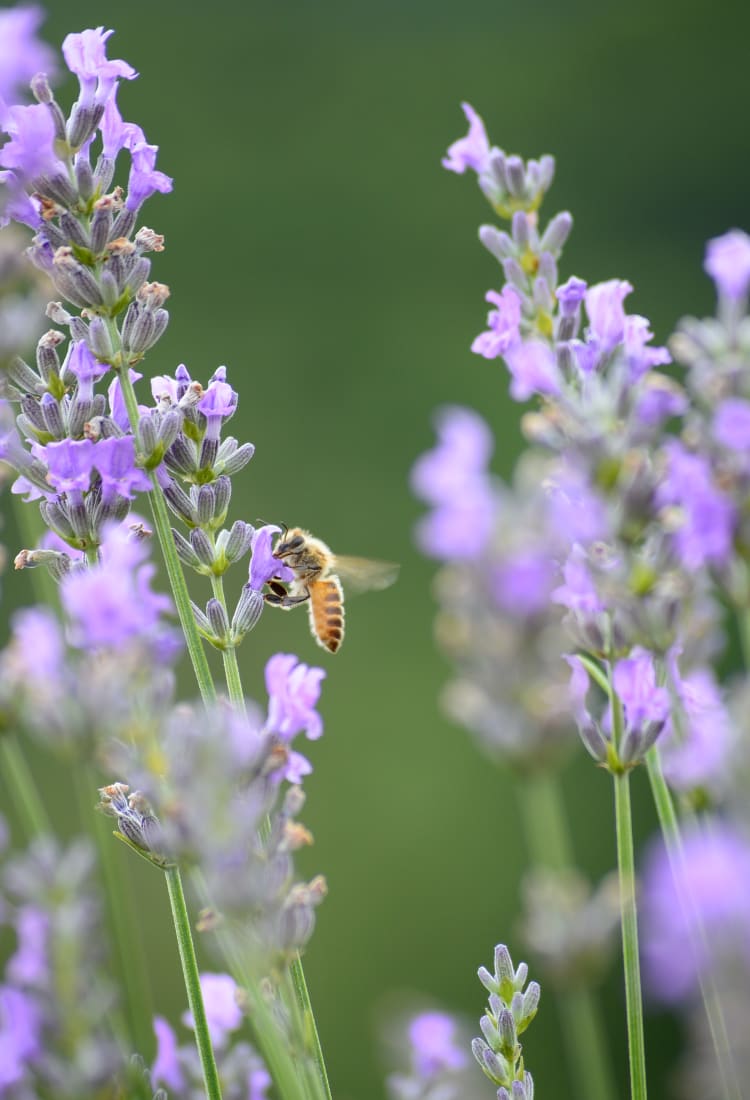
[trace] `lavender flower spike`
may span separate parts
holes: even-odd
[[[523,1065],[522,1048],[518,1038],[527,1028],[537,1013],[541,990],[537,982],[531,982],[523,992],[528,970],[524,962],[515,971],[509,951],[503,943],[495,947],[495,971],[493,975],[483,966],[479,971],[480,981],[490,992],[488,1010],[480,1021],[483,1038],[475,1038],[472,1044],[473,1053],[486,1075],[497,1085],[515,1098],[519,1087],[532,1091],[522,1095],[533,1095],[533,1084]]]

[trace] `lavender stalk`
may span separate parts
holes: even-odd
[[[613,773],[615,795],[615,809],[623,952],[631,1091],[632,1100],[645,1100],[647,1096],[643,1015],[636,901],[635,896],[635,867],[632,828],[632,818],[629,783],[629,770]],[[616,748],[621,745],[624,733],[622,704],[614,691],[611,696],[613,743]]]
[[[195,1034],[205,1083],[207,1100],[221,1100],[221,1088],[204,1006],[200,980],[188,913],[185,901],[180,873],[177,865],[165,868],[165,874],[180,958],[188,1001],[194,1022]]]

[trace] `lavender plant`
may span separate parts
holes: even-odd
[[[412,488],[432,509],[416,533],[422,548],[443,563],[436,588],[440,608],[435,633],[457,670],[444,698],[449,713],[476,734],[483,748],[524,775],[548,764],[574,724],[589,755],[613,777],[632,1097],[646,1097],[646,1074],[630,799],[630,774],[645,761],[664,838],[664,853],[648,877],[645,959],[655,986],[686,971],[694,978],[683,987],[702,996],[706,1035],[712,1038],[717,1095],[740,1096],[741,1085],[711,953],[713,919],[702,888],[692,877],[694,835],[706,838],[706,868],[721,868],[722,831],[705,811],[724,814],[742,744],[714,666],[726,646],[727,606],[747,630],[746,470],[749,238],[737,230],[709,243],[706,266],[720,297],[717,320],[681,322],[669,348],[653,346],[648,320],[624,311],[632,286],[619,278],[593,286],[574,276],[562,282],[557,270],[573,218],[564,211],[542,226],[538,211],[555,174],[552,157],[526,162],[491,145],[480,117],[465,103],[470,132],[450,147],[443,166],[460,174],[472,170],[496,215],[510,223],[509,231],[482,225],[479,240],[500,263],[505,285],[486,296],[493,308],[471,349],[486,360],[502,359],[509,373],[511,398],[534,405],[520,420],[528,445],[510,489],[488,473],[492,431],[478,414],[456,406],[439,414],[439,446],[415,464]],[[542,916],[531,914],[531,937],[545,949],[553,941]],[[568,960],[555,956],[552,967],[569,979],[576,941],[562,939]],[[684,385],[661,369],[674,358],[688,368]],[[666,943],[684,953],[673,971]],[[544,844],[555,845],[553,829],[542,826]],[[568,689],[561,686],[566,663],[570,677]]]
[[[316,707],[325,673],[280,653],[267,662],[268,712],[245,699],[234,650],[261,618],[267,581],[282,587],[293,575],[273,554],[275,526],[228,520],[233,479],[251,460],[254,447],[224,433],[239,400],[221,366],[204,387],[184,368],[151,379],[151,403],[138,403],[136,367],[156,344],[168,324],[166,285],[150,282],[151,254],[163,251],[163,238],[139,222],[143,205],[155,192],[170,193],[173,181],[156,167],[157,151],[137,124],[123,122],[116,102],[119,82],[138,75],[126,61],[107,58],[104,28],[68,35],[62,46],[66,65],[79,81],[79,95],[66,117],[39,65],[49,54],[32,36],[39,18],[35,9],[17,9],[18,75],[31,80],[36,104],[14,103],[12,79],[0,100],[3,218],[34,230],[29,256],[62,298],[46,308],[56,326],[37,343],[36,362],[14,357],[4,373],[2,459],[16,474],[12,489],[26,509],[35,504],[45,529],[40,540],[16,554],[16,568],[43,571],[56,581],[55,607],[20,612],[3,655],[3,756],[19,815],[48,873],[46,904],[18,909],[18,948],[7,969],[6,1042],[15,1044],[7,1095],[110,1096],[196,1095],[261,1098],[273,1080],[280,1096],[313,1098],[330,1094],[299,955],[312,932],[325,881],[299,882],[292,854],[313,839],[297,819],[305,800],[300,784],[312,765],[291,744],[300,732],[317,739],[324,728]],[[76,934],[58,949],[53,927],[64,898],[52,888],[55,863],[67,889],[76,890],[76,878],[49,846],[47,811],[20,749],[19,734],[33,736],[83,778],[80,796],[83,818],[98,837],[120,988],[81,997],[85,957],[98,958],[101,929],[77,892]],[[179,1049],[165,1019],[150,1016],[147,968],[129,931],[127,888],[112,865],[112,848],[91,818],[95,784],[116,836],[163,875],[168,889],[196,1049]],[[176,700],[173,667],[185,639],[203,701],[193,704]],[[136,499],[150,511],[173,592],[171,599],[153,589],[150,525],[130,508]],[[227,609],[222,576],[250,554],[248,578],[235,609]],[[231,974],[199,976],[192,925]],[[228,700],[218,693],[206,661],[205,641],[223,653]],[[212,594],[203,608],[190,601],[183,568],[210,579]],[[33,960],[49,986],[50,1019],[29,992]],[[228,1038],[249,1021],[264,1062],[245,1040]],[[159,1043],[152,1069],[129,1056],[152,1051],[154,1027]],[[126,189],[115,182],[122,153],[130,159]],[[58,1043],[70,1059],[64,1073],[54,1058]],[[176,607],[183,632],[176,632],[167,618]],[[192,918],[182,886],[185,874],[191,886]]]

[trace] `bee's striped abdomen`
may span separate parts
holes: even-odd
[[[332,653],[336,652],[340,646],[344,635],[344,616],[343,591],[337,576],[330,576],[322,580],[317,580],[309,585],[310,597],[309,609],[311,630],[318,643]]]

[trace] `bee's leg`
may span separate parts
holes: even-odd
[[[267,603],[272,606],[278,606],[284,609],[288,609],[310,600],[310,593],[307,589],[302,595],[290,595],[281,583],[273,581],[269,581],[267,586],[272,590],[264,594],[264,598]]]

